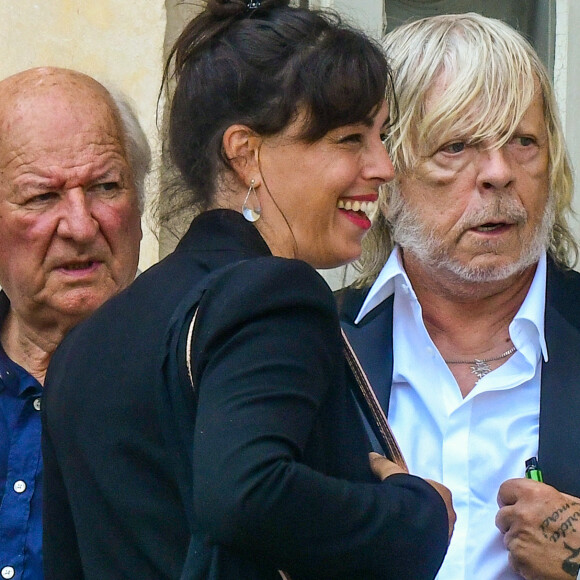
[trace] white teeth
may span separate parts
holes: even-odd
[[[371,201],[365,201],[361,202],[357,201],[352,202],[347,200],[340,199],[337,203],[337,209],[344,209],[348,211],[356,211],[354,212],[363,211],[370,219],[376,211],[377,202]]]

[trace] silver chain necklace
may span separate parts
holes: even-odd
[[[515,352],[518,349],[514,346],[497,357],[493,357],[485,359],[476,359],[472,361],[444,360],[448,365],[455,364],[470,364],[471,373],[475,375],[480,379],[492,371],[491,367],[486,363],[490,362],[500,360],[509,356]]]

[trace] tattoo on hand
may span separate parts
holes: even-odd
[[[580,504],[577,502],[570,502],[565,504],[550,515],[546,517],[540,526],[540,529],[545,538],[555,543],[561,538],[565,538],[567,533],[576,532],[574,525],[580,518]],[[550,529],[553,523],[560,522],[557,529],[553,531]],[[570,515],[567,513],[574,508],[576,510]]]
[[[575,578],[576,578],[580,569],[580,564],[572,561],[580,555],[580,548],[574,549],[564,542],[564,547],[572,553],[563,561],[562,566],[562,570],[566,573]]]

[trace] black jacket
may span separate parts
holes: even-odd
[[[564,492],[580,497],[580,389],[580,274],[574,271],[563,271],[550,258],[548,262],[545,319],[545,332],[549,361],[542,364],[539,442],[539,463],[542,469],[545,482]],[[340,291],[338,298],[341,308],[341,323],[386,413],[388,409],[393,369],[392,351],[393,297],[389,297],[365,316],[357,326],[354,322],[369,289],[348,289]]]
[[[45,567],[47,580],[128,578],[137,580],[190,578],[279,579],[277,569],[285,569],[295,579],[433,578],[442,560],[447,545],[447,518],[442,500],[429,484],[414,476],[396,475],[378,484],[368,465],[369,444],[350,391],[353,380],[343,357],[338,317],[332,294],[318,273],[302,261],[273,258],[257,230],[236,213],[219,209],[199,216],[173,254],[137,278],[130,288],[103,306],[95,315],[72,331],[55,353],[47,375],[43,405],[45,470]],[[184,364],[188,323],[198,302],[199,306],[191,352],[199,401],[193,394]]]

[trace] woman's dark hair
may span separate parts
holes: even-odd
[[[164,80],[174,77],[177,82],[170,108],[169,129],[169,148],[172,159],[190,191],[190,203],[205,210],[212,201],[218,173],[229,163],[222,153],[222,136],[230,125],[240,123],[265,136],[278,133],[296,118],[299,108],[308,114],[300,137],[313,143],[335,127],[367,120],[372,117],[385,97],[390,101],[391,109],[395,108],[390,68],[381,47],[361,32],[343,23],[337,14],[290,7],[287,0],[264,0],[254,3],[242,0],[209,0],[204,11],[190,22],[176,42],[166,64]],[[258,8],[249,8],[248,4],[259,4]]]

